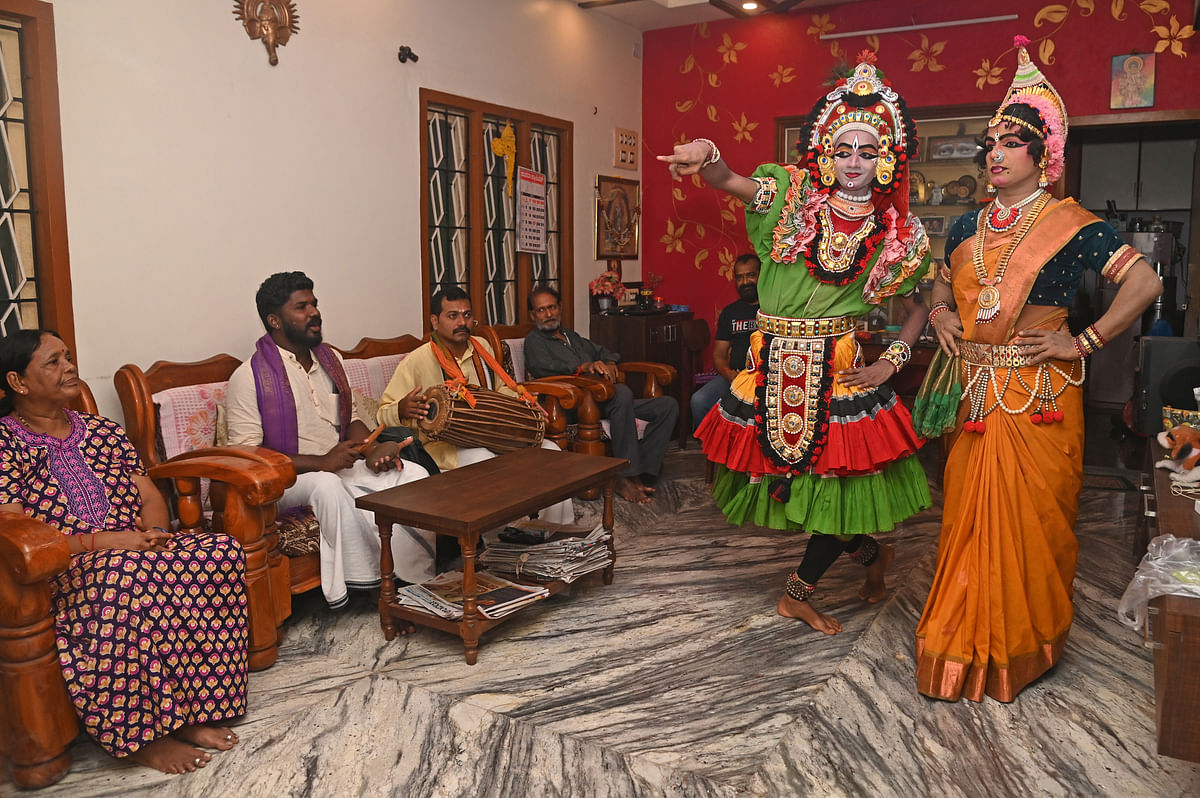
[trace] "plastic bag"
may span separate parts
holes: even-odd
[[[1156,537],[1150,541],[1147,551],[1122,597],[1118,606],[1118,618],[1123,624],[1144,633],[1149,600],[1161,595],[1178,595],[1200,598],[1200,540],[1176,537],[1168,534]]]

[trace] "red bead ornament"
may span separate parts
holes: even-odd
[[[1059,409],[1054,412],[1054,420],[1057,422],[1062,422],[1065,417],[1065,413]]]
[[[976,433],[982,434],[985,430],[986,426],[984,421],[981,420],[976,422]]]
[[[975,432],[975,422],[971,420],[966,420],[963,425],[963,430],[966,432]]]
[[[1040,412],[1036,412],[1031,415],[1030,419],[1033,424],[1038,425],[1043,422],[1043,417]]]

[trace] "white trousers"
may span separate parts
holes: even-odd
[[[575,520],[572,500],[568,498],[540,511],[538,516],[544,521],[559,524],[573,524]],[[497,455],[485,448],[458,448],[457,453],[457,460],[459,468],[465,466],[490,459]],[[551,441],[543,439],[541,446],[545,449],[552,449],[557,451],[559,447]],[[536,479],[536,475],[531,474],[529,479]]]
[[[300,505],[311,505],[320,527],[320,570],[322,591],[329,606],[336,607],[348,601],[348,588],[369,588],[380,584],[380,539],[373,513],[358,509],[354,503],[355,498],[426,477],[428,473],[421,465],[401,460],[403,468],[373,473],[361,459],[351,467],[338,472],[309,472],[297,475],[296,483],[285,491],[279,503],[280,510]],[[434,576],[435,535],[431,532],[395,524],[391,541],[396,577],[409,582],[422,582]]]

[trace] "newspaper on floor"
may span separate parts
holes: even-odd
[[[409,585],[397,590],[397,601],[403,605],[413,606],[440,617],[455,620],[463,616],[462,572],[458,571],[444,573],[420,585]],[[500,618],[549,595],[549,591],[543,587],[517,584],[485,571],[478,571],[476,575],[476,603],[481,614],[488,618]]]
[[[587,527],[559,528],[557,532],[569,531],[579,536],[556,536],[542,543],[521,544],[501,541],[490,543],[480,557],[479,562],[491,570],[514,575],[519,579],[557,580],[570,583],[588,573],[605,568],[613,562],[608,544],[611,534],[600,524],[589,532],[580,534]],[[512,525],[518,528],[538,529],[559,526],[536,521],[530,521]]]

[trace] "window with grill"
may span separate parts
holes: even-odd
[[[569,324],[572,268],[570,222],[572,123],[562,120],[423,89],[420,97],[425,128],[421,154],[424,167],[422,222],[428,238],[422,253],[426,316],[430,295],[438,289],[456,284],[470,294],[476,317],[488,324],[518,324],[528,320],[524,300],[534,284],[549,283],[564,295],[564,320]],[[515,190],[517,165],[544,175],[546,195],[546,253],[518,252]]]
[[[50,4],[0,0],[0,335],[41,326],[57,330],[70,345],[74,345],[65,221],[65,208],[52,9]]]

